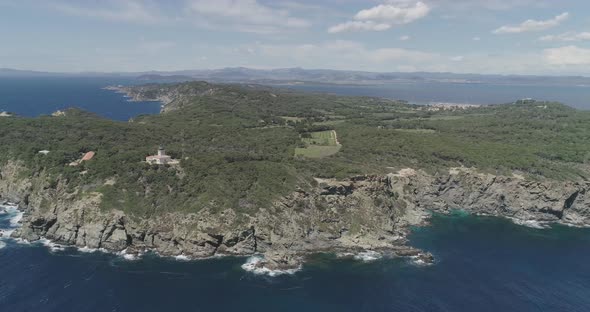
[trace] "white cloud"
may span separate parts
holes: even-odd
[[[404,35],[400,37],[399,40],[402,41],[407,41],[411,39],[411,36],[407,35]]]
[[[353,18],[355,20],[339,24],[329,28],[329,33],[335,33],[349,31],[382,31],[390,28],[395,25],[407,24],[424,17],[428,15],[431,9],[428,5],[421,1],[415,2],[408,0],[389,0],[387,3],[378,5],[371,8],[359,11]]]
[[[583,41],[590,40],[590,32],[578,32],[580,33],[572,32],[568,32],[557,35],[550,35],[544,36],[539,38],[540,41],[559,41],[566,42],[579,41]]]
[[[536,31],[540,31],[552,28],[557,26],[569,18],[569,13],[565,12],[551,19],[540,21],[530,19],[525,21],[518,25],[509,25],[503,26],[493,31],[492,33],[497,34],[510,34],[527,32]]]
[[[547,62],[552,65],[590,65],[590,49],[580,48],[574,45],[557,48],[552,48],[544,50],[544,57]]]
[[[382,71],[386,68],[390,70],[404,70],[410,67],[421,68],[438,69],[439,63],[443,58],[439,54],[422,51],[392,47],[372,49],[356,41],[337,40],[313,44],[302,44],[298,45],[282,44],[259,44],[243,47],[237,55],[245,55],[248,49],[254,49],[257,58],[264,60],[264,65],[272,64],[276,67],[288,67],[292,66],[315,67],[322,63],[321,67],[328,68],[373,70]]]
[[[64,13],[69,15],[93,18],[102,19],[113,21],[144,23],[151,23],[160,22],[166,18],[158,13],[157,14],[158,9],[149,5],[146,1],[128,0],[122,0],[118,1],[106,1],[102,3],[100,7],[96,6],[83,6],[77,1],[75,5],[68,2],[59,2],[52,4],[53,8]]]
[[[477,37],[473,37],[472,40],[475,41],[481,41],[481,38],[476,36]]]
[[[392,2],[388,4],[383,4],[364,10],[362,10],[355,15],[354,20],[378,20],[395,24],[407,24],[424,17],[430,12],[430,7],[422,2],[417,2],[413,5],[408,5],[406,1],[401,2]]]
[[[456,57],[451,57],[450,60],[454,62],[460,62],[464,60],[466,58],[463,56],[454,56]]]
[[[343,23],[330,27],[328,31],[330,33],[350,32],[365,31],[384,31],[390,29],[392,25],[381,23],[376,23],[372,21],[349,21],[344,23]]]
[[[257,0],[218,0],[214,1],[206,0],[190,0],[188,3],[188,10],[193,14],[192,19],[197,24],[214,28],[229,28],[236,31],[260,33],[273,33],[288,29],[299,29],[311,26],[310,22],[304,19],[292,16],[288,10],[275,8],[258,2]]]

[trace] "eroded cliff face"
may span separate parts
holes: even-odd
[[[26,176],[27,170],[14,161],[1,168],[0,195],[2,199],[18,203],[25,212],[21,228],[12,235],[28,240],[49,239],[61,244],[137,253],[152,250],[164,255],[199,258],[217,255],[248,255],[264,253],[266,261],[261,264],[271,268],[290,268],[298,266],[306,254],[325,251],[354,252],[373,250],[400,256],[414,256],[430,262],[432,256],[406,245],[410,226],[426,224],[430,211],[448,212],[454,209],[462,209],[474,213],[509,217],[524,221],[561,222],[581,226],[590,224],[590,198],[587,194],[589,183],[548,181],[534,182],[517,177],[494,176],[467,169],[452,169],[448,174],[433,176],[410,169],[383,176],[362,176],[343,181],[317,179],[317,187],[310,191],[298,190],[269,207],[261,208],[253,215],[239,214],[230,208],[214,213],[205,209],[195,213],[172,213],[149,219],[143,219],[126,215],[116,207],[101,209],[101,194],[68,189],[62,181],[53,186],[43,173]]]
[[[416,174],[407,178],[405,184],[409,194],[409,200],[413,200],[416,209],[426,209],[442,212],[448,212],[454,209],[461,209],[473,213],[486,215],[508,217],[520,222],[556,222],[576,226],[590,226],[590,198],[587,194],[590,187],[590,181],[532,181],[518,175],[510,176],[499,176],[481,173],[473,169],[461,168],[450,169],[448,174],[434,177],[423,174]]]

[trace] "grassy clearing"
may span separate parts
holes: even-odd
[[[305,148],[295,148],[295,156],[301,156],[309,158],[322,158],[330,156],[335,154],[339,152],[342,146],[324,146],[312,145]]]
[[[314,132],[303,134],[301,139],[305,146],[304,148],[295,148],[295,156],[301,156],[311,158],[321,158],[333,155],[339,152],[341,147],[337,140],[337,135],[335,131],[332,130],[328,131],[324,131]]]
[[[325,131],[315,132],[309,133],[308,137],[302,135],[302,141],[307,145],[331,146],[336,146],[338,145],[335,131],[329,130],[331,131]]]

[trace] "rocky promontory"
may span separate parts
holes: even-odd
[[[215,212],[207,209],[194,213],[168,213],[156,218],[143,219],[127,214],[115,207],[108,209],[101,208],[101,193],[79,195],[78,190],[68,189],[66,180],[49,187],[45,173],[41,172],[32,177],[23,177],[20,173],[24,169],[19,162],[10,162],[0,169],[0,199],[17,203],[25,213],[21,226],[12,236],[32,241],[45,238],[60,244],[92,248],[102,248],[114,252],[139,253],[154,251],[165,256],[180,256],[190,258],[204,258],[219,255],[245,256],[263,254],[265,259],[255,265],[274,270],[289,270],[300,266],[307,254],[321,252],[356,253],[371,251],[393,256],[412,257],[424,262],[432,262],[432,255],[407,245],[407,237],[411,226],[426,225],[432,211],[446,213],[459,208],[471,213],[511,218],[521,222],[556,222],[577,226],[590,226],[590,197],[586,195],[590,186],[588,182],[534,181],[518,176],[498,176],[482,173],[474,169],[455,168],[444,174],[431,175],[419,170],[407,169],[383,175],[359,176],[344,180],[318,179],[312,191],[300,189],[251,215],[238,214],[231,207]]]

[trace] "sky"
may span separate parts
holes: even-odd
[[[0,68],[10,68],[62,72],[100,71],[105,72],[169,71],[191,69],[210,69],[239,66],[264,69],[293,67],[390,72],[413,72],[417,71],[498,74],[590,75],[590,0],[285,0],[0,0]]]

